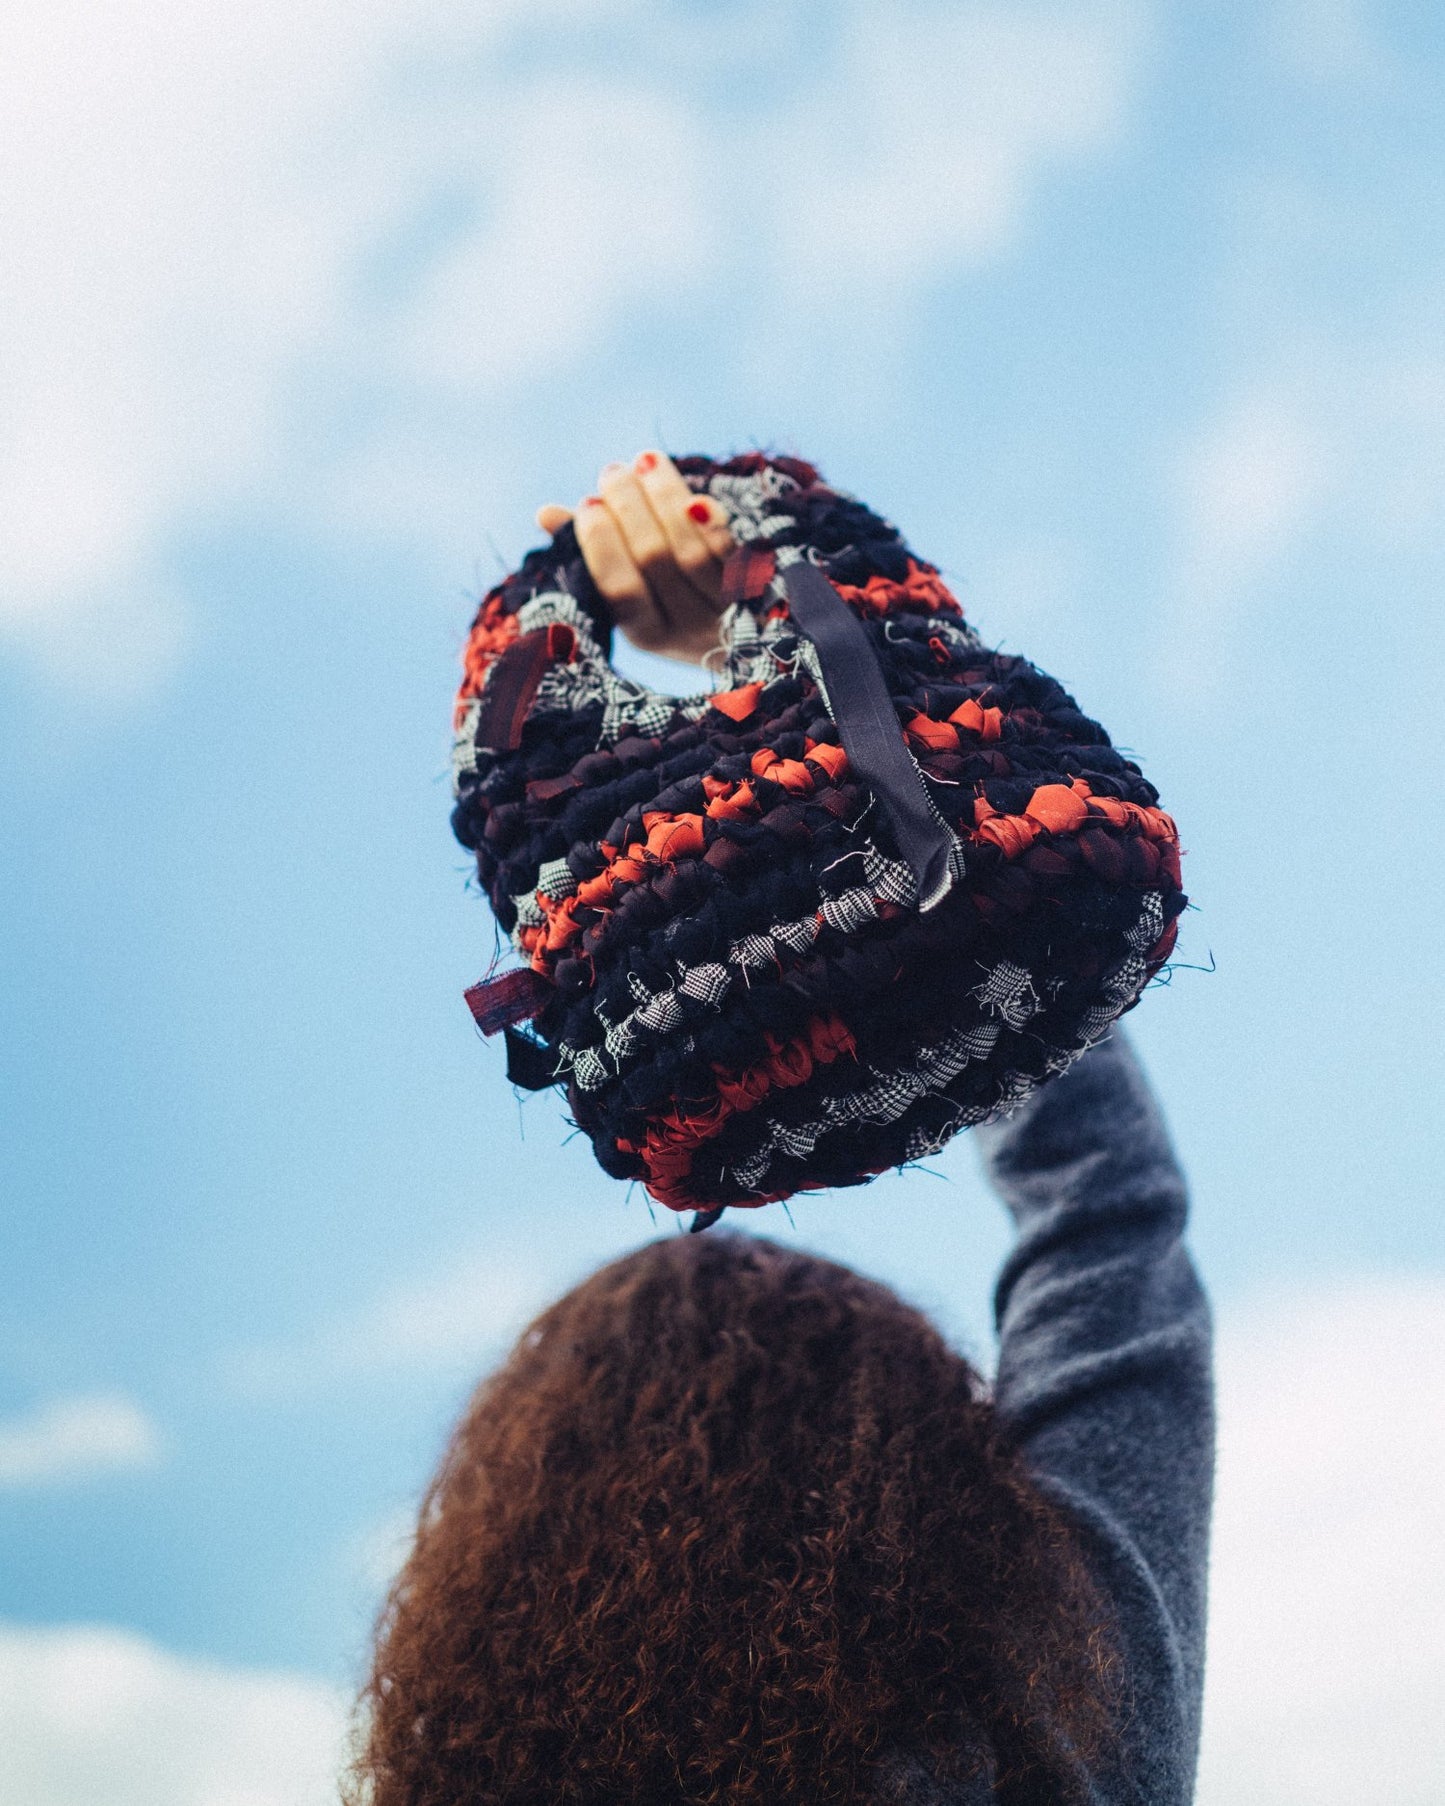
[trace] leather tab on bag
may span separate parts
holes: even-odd
[[[576,635],[565,623],[555,623],[520,636],[500,657],[489,671],[481,695],[474,737],[476,745],[495,752],[516,750],[521,745],[522,731],[535,693],[548,666],[558,659],[570,660],[576,652]]]

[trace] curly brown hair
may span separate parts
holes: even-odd
[[[659,1240],[601,1269],[545,1311],[473,1398],[425,1500],[415,1547],[384,1608],[348,1799],[378,1806],[611,1806],[615,1802],[854,1802],[877,1796],[882,1758],[905,1751],[944,1776],[972,1773],[991,1750],[997,1796],[1020,1806],[1072,1798],[1078,1766],[1109,1738],[1112,1661],[1099,1603],[1064,1524],[1031,1484],[974,1371],[923,1316],[886,1288],[843,1267],[754,1237],[719,1233]]]

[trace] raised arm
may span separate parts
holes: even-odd
[[[977,1133],[988,1170],[1018,1224],[1019,1236],[998,1280],[995,1303],[1000,1339],[996,1405],[1018,1434],[1037,1480],[1079,1528],[1086,1557],[1113,1613],[1127,1688],[1121,1773],[1101,1778],[1100,1797],[1171,1806],[1193,1798],[1203,1672],[1207,1552],[1213,1465],[1211,1334],[1207,1303],[1182,1240],[1187,1193],[1154,1098],[1123,1032],[1117,1029],[1064,1076],[1045,1085],[1014,1115]]]

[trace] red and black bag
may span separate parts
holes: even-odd
[[[717,690],[680,699],[628,681],[609,665],[611,624],[568,527],[486,597],[472,627],[456,714],[454,831],[471,850],[498,919],[528,963],[467,993],[481,1028],[509,1036],[509,1076],[531,1087],[560,1084],[607,1173],[641,1180],[660,1203],[704,1214],[861,1180],[934,1152],[958,1130],[1005,1111],[1103,1035],[1169,956],[1182,908],[1178,834],[1151,786],[1050,676],[981,642],[933,567],[912,555],[894,528],[795,459],[679,460],[684,476],[725,510],[738,548],[726,568]]]

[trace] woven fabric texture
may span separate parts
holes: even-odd
[[[487,1033],[531,1023],[524,1067],[562,1086],[603,1167],[676,1210],[758,1205],[807,1189],[853,1184],[935,1151],[960,1129],[1003,1113],[1099,1039],[1169,956],[1183,907],[1178,836],[1153,787],[1052,677],[981,642],[933,567],[912,553],[892,526],[795,459],[678,460],[691,486],[724,507],[739,548],[726,569],[717,690],[689,697],[660,696],[610,666],[611,623],[568,527],[486,596],[472,626],[455,713],[453,826],[526,970],[474,988],[468,999]],[[912,765],[903,767],[951,848],[943,885],[921,899],[897,793],[874,792],[853,767],[866,763],[839,676],[793,619],[786,571],[807,558],[861,624]]]

